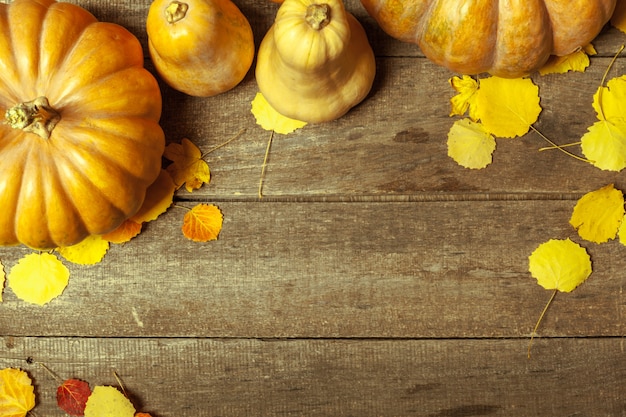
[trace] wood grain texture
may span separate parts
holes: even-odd
[[[626,411],[624,396],[626,365],[622,339],[557,339],[537,340],[530,360],[526,354],[527,340],[271,340],[245,339],[217,340],[195,339],[117,339],[21,338],[0,338],[0,345],[8,353],[0,359],[0,366],[20,366],[29,372],[39,386],[37,414],[55,417],[65,415],[56,408],[54,394],[58,383],[38,363],[26,364],[26,358],[42,363],[62,378],[77,377],[96,385],[118,385],[113,373],[117,373],[137,407],[157,417],[192,416],[198,417],[213,416],[415,416],[438,417],[493,416],[623,416]]]
[[[239,87],[213,98],[191,98],[161,83],[164,102],[161,122],[170,143],[188,137],[205,152],[243,131],[239,138],[206,156],[212,172],[212,183],[193,193],[177,192],[176,205],[125,246],[113,245],[102,264],[86,267],[68,264],[72,280],[63,295],[44,307],[27,305],[6,288],[0,306],[0,367],[26,368],[37,384],[37,416],[63,416],[54,403],[57,382],[37,362],[44,364],[62,378],[77,377],[95,384],[117,384],[112,372],[117,372],[140,409],[156,417],[257,416],[467,417],[472,416],[626,416],[626,369],[624,335],[626,248],[615,241],[601,245],[582,242],[567,222],[577,197],[611,182],[626,192],[625,174],[605,172],[555,151],[538,152],[545,144],[535,132],[513,140],[498,140],[493,164],[479,172],[461,168],[447,156],[446,135],[455,118],[449,118],[452,73],[427,61],[416,46],[392,40],[368,17],[358,0],[346,0],[346,6],[363,24],[377,56],[377,76],[369,97],[340,120],[274,137],[261,200],[256,196],[269,133],[256,125],[249,106],[258,89],[251,70]],[[598,51],[587,72],[531,77],[540,88],[542,113],[535,127],[558,144],[575,142],[597,118],[590,104],[604,73],[626,35],[608,26],[593,43]],[[589,280],[571,294],[558,294],[539,328],[530,361],[526,356],[529,335],[551,293],[539,287],[528,272],[527,257],[542,241],[567,238],[583,243],[593,259],[594,271]],[[137,36],[147,53],[145,22],[150,0],[73,0],[102,20],[122,24]],[[219,240],[202,245],[183,238],[180,228],[185,209],[198,202],[218,203],[226,219]],[[234,0],[252,24],[257,47],[279,6],[267,0]],[[28,248],[0,248],[0,259],[8,272]],[[626,73],[626,61],[619,57],[608,78]],[[156,73],[147,54],[145,67]]]

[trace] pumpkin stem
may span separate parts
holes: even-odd
[[[182,2],[174,0],[168,6],[165,10],[166,19],[168,23],[172,24],[177,22],[181,20],[185,17],[189,7],[187,3]]]
[[[7,110],[5,114],[5,118],[7,122],[12,128],[21,129],[26,132],[31,132],[36,134],[45,139],[49,139],[52,131],[61,118],[61,115],[54,109],[50,105],[47,98],[42,96],[28,102],[21,103]]]
[[[324,3],[325,4],[312,4],[308,6],[306,11],[305,20],[313,30],[321,30],[330,23],[330,15],[331,9],[329,5]]]

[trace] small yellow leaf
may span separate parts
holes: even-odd
[[[612,25],[621,31],[626,33],[626,2],[622,0],[621,1],[617,1],[615,9],[610,21]]]
[[[593,107],[597,114],[599,120],[622,121],[626,118],[626,75],[609,80],[606,87],[602,86],[599,87],[593,97]]]
[[[621,244],[626,246],[626,214],[625,216],[622,220],[620,226],[618,230],[618,235],[619,241]]]
[[[130,219],[139,224],[155,220],[171,206],[176,188],[176,186],[170,174],[166,170],[162,170],[156,181],[148,188],[145,199],[142,206],[136,214]]]
[[[478,82],[473,78],[464,74],[462,77],[454,76],[448,80],[453,89],[459,93],[450,99],[451,107],[450,117],[455,115],[462,116],[469,110],[470,112],[469,116],[475,121],[474,117],[476,110],[476,93],[479,87]]]
[[[255,117],[257,125],[258,124],[265,130],[273,131],[280,134],[288,134],[300,128],[304,127],[307,123],[286,117],[279,113],[271,106],[260,92],[258,92],[252,102],[251,112]]]
[[[584,72],[590,64],[589,55],[595,55],[595,50],[591,44],[587,47],[576,51],[570,54],[563,56],[552,56],[544,66],[538,71],[541,75],[566,73],[570,71],[579,72]]]
[[[140,233],[142,229],[142,224],[134,221],[130,219],[125,220],[119,227],[112,231],[106,234],[102,235],[103,239],[116,244],[121,244],[129,241]]]
[[[35,405],[35,396],[32,381],[26,372],[22,370],[14,368],[5,368],[0,370],[0,416],[5,417],[25,417],[29,411],[33,409]]]
[[[495,136],[511,138],[524,135],[537,120],[541,111],[538,86],[533,83],[531,79],[527,78],[506,79],[497,77],[488,77],[480,80],[479,89],[476,94],[476,103],[477,107],[476,116],[482,123],[485,129]]]
[[[531,274],[544,289],[555,289],[562,292],[571,292],[589,277],[592,271],[592,267],[590,258],[586,250],[582,247],[569,239],[563,240],[550,240],[540,245],[529,257],[529,270]]]
[[[626,167],[626,119],[615,119],[611,120],[600,120],[588,128],[588,132],[583,135],[581,139],[581,150],[585,157],[596,167],[603,170],[614,171],[620,171]]]
[[[171,175],[178,189],[184,184],[187,191],[191,192],[199,188],[204,184],[210,182],[210,172],[208,164],[202,158],[201,152],[197,146],[187,138],[183,138],[180,144],[176,143],[171,143],[166,146],[163,156],[174,163],[168,165],[166,169]]]
[[[577,230],[580,237],[586,240],[597,243],[602,243],[614,238],[617,233],[625,214],[624,203],[624,197],[622,191],[615,189],[612,183],[609,185],[588,193],[579,199],[575,206],[569,223]]]
[[[222,227],[223,219],[223,214],[217,206],[208,204],[198,204],[185,214],[183,221],[182,231],[185,237],[191,240],[199,242],[205,242],[217,239]]]
[[[61,294],[66,287],[69,281],[69,271],[58,258],[49,253],[30,253],[19,260],[19,261],[10,271],[8,276],[9,286],[18,298],[28,302],[40,305],[44,305]]]
[[[484,129],[480,123],[473,122],[469,119],[462,119],[455,122],[448,133],[448,155],[460,165],[466,168],[475,169],[479,169],[484,168],[492,162],[492,155],[496,147],[496,142],[493,136]]]
[[[84,417],[134,417],[136,411],[133,405],[128,398],[123,395],[117,388],[110,386],[95,386],[87,401],[84,413]]]
[[[83,265],[92,265],[101,262],[109,248],[109,242],[99,235],[91,235],[86,238],[77,244],[70,246],[57,248],[57,252],[67,260],[73,263]]]

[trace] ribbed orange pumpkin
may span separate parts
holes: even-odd
[[[24,244],[37,249],[46,249],[75,244],[91,234],[103,234],[115,228],[139,209],[145,197],[146,189],[159,175],[164,145],[164,134],[158,123],[161,113],[161,94],[155,78],[143,68],[144,58],[140,42],[129,32],[117,24],[98,22],[94,16],[79,6],[47,0],[16,0],[9,4],[0,4],[0,113],[6,120],[0,124],[0,193],[2,200],[0,215],[0,245]]]
[[[531,73],[541,67],[551,55],[565,55],[585,46],[594,39],[612,15],[617,0],[412,0],[360,0],[367,11],[389,35],[400,40],[417,43],[425,56],[438,64],[463,74],[474,74],[486,72],[503,77],[517,77]]]

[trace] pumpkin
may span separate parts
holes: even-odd
[[[207,97],[216,95],[232,89],[242,81],[252,65],[255,49],[252,29],[248,21],[236,5],[229,0],[155,0],[150,6],[146,23],[149,51],[156,70],[166,83],[177,90],[193,96]]]
[[[3,200],[0,215],[0,245],[24,244],[35,249],[47,249],[75,244],[90,235],[103,234],[115,228],[139,209],[145,197],[146,189],[159,175],[164,147],[164,134],[158,123],[161,113],[161,94],[156,79],[145,69],[142,47],[132,34],[117,24],[100,22],[82,7],[68,3],[58,3],[53,0],[15,0],[9,4],[0,4],[0,114],[6,117],[0,124],[0,194]]]
[[[347,12],[341,0],[285,0],[279,8],[274,22],[263,39],[259,48],[255,73],[259,89],[270,105],[277,111],[287,117],[311,123],[325,122],[339,118],[364,99],[370,91],[376,71],[374,54],[363,28],[354,16]]]
[[[567,55],[585,46],[592,41],[612,15],[617,0],[464,0],[361,0],[364,7],[386,33],[397,39],[418,44],[425,56],[434,62],[459,73],[472,74],[487,72],[497,76],[512,78],[529,74],[540,68],[551,55]]]

